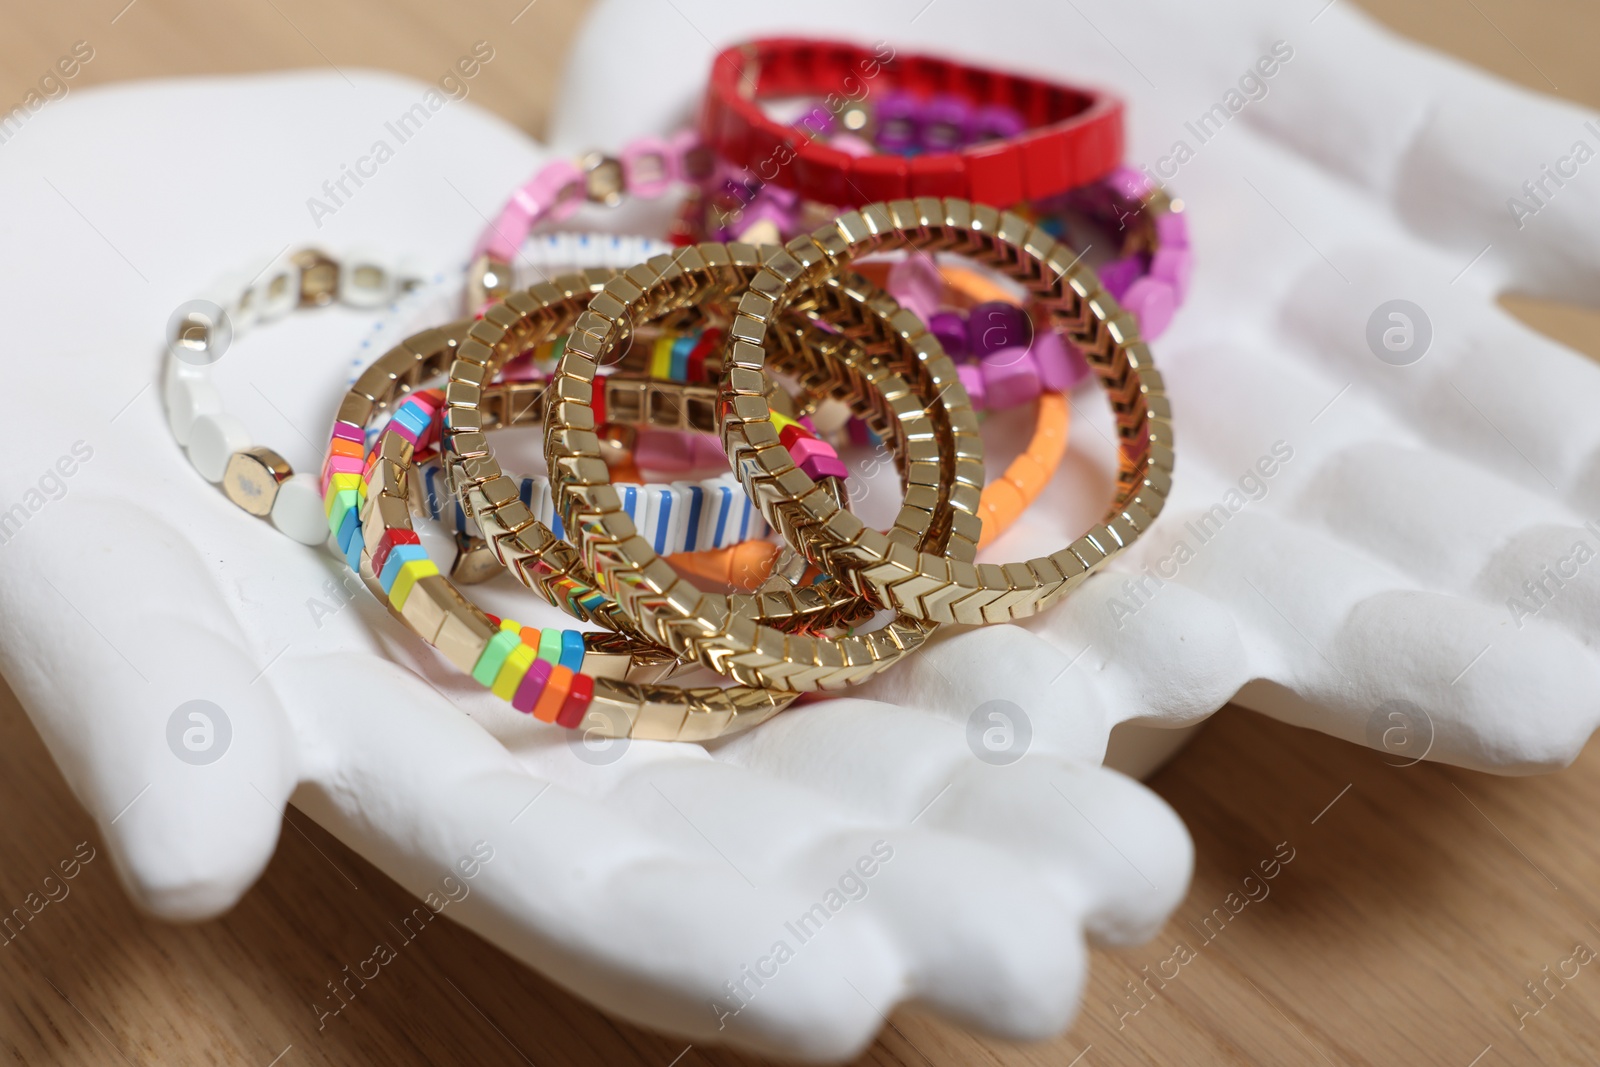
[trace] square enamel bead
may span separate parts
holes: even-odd
[[[439,575],[438,568],[430,559],[406,561],[402,566],[389,592],[390,602],[397,611],[403,609],[417,582],[425,578]]]
[[[1101,285],[1120,302],[1128,288],[1145,273],[1145,266],[1137,256],[1127,256],[1105,264],[1097,271]]]
[[[551,669],[544,689],[532,710],[533,717],[544,722],[554,722],[561,709],[574,679],[573,671],[565,667],[557,665]]]
[[[831,446],[817,438],[803,437],[797,439],[788,450],[792,459],[799,468],[814,480],[824,477],[847,477],[848,471]]]
[[[572,685],[556,719],[557,725],[574,730],[580,724],[592,699],[594,683],[592,678],[583,674],[579,674],[574,677]]]
[[[391,550],[398,545],[420,545],[419,537],[414,530],[402,529],[389,529],[382,534],[372,553],[372,566],[375,573],[382,574]]]
[[[510,703],[534,662],[535,657],[531,648],[521,643],[511,650],[503,661],[494,681],[490,687],[494,695]]]
[[[386,594],[390,593],[400,573],[402,567],[409,562],[424,561],[428,559],[426,552],[420,545],[408,545],[402,544],[395,546],[390,552],[381,571],[377,571],[379,583]]]
[[[1004,349],[986,356],[981,365],[988,407],[992,410],[1000,410],[1027,403],[1037,398],[1041,390],[1036,363],[1023,349]]]
[[[1032,325],[1024,309],[1014,304],[995,301],[981,303],[972,308],[967,318],[968,348],[972,355],[982,357],[1003,349],[1025,347],[1032,341]]]
[[[583,636],[580,631],[572,630],[562,630],[562,647],[559,664],[575,672],[581,670],[585,649]]]
[[[1055,331],[1044,331],[1037,337],[1031,350],[1037,367],[1041,389],[1052,392],[1068,392],[1088,377],[1090,372],[1087,363],[1075,346],[1069,346]]]
[[[534,660],[526,671],[510,701],[516,710],[526,713],[531,713],[543,692],[554,666],[543,660]]]
[[[1137,318],[1142,336],[1147,339],[1155,339],[1162,334],[1170,323],[1176,308],[1176,295],[1172,286],[1166,282],[1152,277],[1144,277],[1133,283],[1122,297],[1123,307]]]
[[[516,633],[502,629],[494,634],[487,643],[472,670],[473,678],[486,687],[492,686],[505,660],[514,648],[523,646]]]
[[[341,513],[341,520],[337,529],[333,531],[341,554],[348,553],[351,543],[358,542],[361,526],[358,512],[354,505]]]

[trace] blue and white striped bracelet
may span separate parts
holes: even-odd
[[[617,485],[624,509],[659,555],[723,548],[766,536],[770,528],[742,488],[736,475],[731,471],[706,480]],[[413,481],[419,495],[418,508],[456,532],[475,538],[482,537],[476,523],[450,491],[442,466],[435,459],[421,466],[421,477]],[[559,516],[555,511],[548,478],[531,475],[520,480],[518,492],[525,506],[560,539],[565,537]]]

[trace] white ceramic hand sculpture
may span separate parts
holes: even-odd
[[[423,100],[426,86],[385,76],[321,74],[87,90],[37,116],[5,147],[0,192],[9,206],[4,250],[13,453],[0,470],[0,666],[101,832],[132,895],[161,917],[198,920],[230,907],[268,863],[288,798],[416,894],[610,1012],[688,1037],[813,1058],[838,1058],[868,1042],[894,1005],[912,996],[973,1025],[1016,1036],[1048,1035],[1068,1024],[1085,974],[1084,934],[1113,943],[1147,938],[1183,896],[1193,853],[1173,812],[1141,785],[1099,765],[1111,724],[1142,709],[1136,672],[1093,681],[1081,670],[1059,687],[1073,713],[1032,714],[1031,750],[1009,766],[979,760],[969,746],[968,713],[933,714],[916,699],[843,699],[799,707],[755,733],[713,748],[644,743],[594,752],[508,708],[403,632],[330,553],[299,544],[244,514],[198,476],[168,433],[156,378],[168,315],[227,271],[264,268],[279,249],[317,243],[335,254],[364,245],[457,273],[483,218],[541,159],[523,135],[462,103],[445,104],[401,145],[395,123]],[[329,309],[296,313],[238,339],[213,369],[228,407],[301,470],[316,470],[335,402],[360,362],[406,332],[390,315]],[[473,587],[489,608],[542,626],[561,618],[516,588]],[[1059,657],[1042,644],[1008,653],[1008,673],[1041,674]],[[994,670],[977,646],[942,661],[959,676]],[[341,957],[368,958],[370,932],[353,930]],[[1203,688],[1207,657],[1195,656],[1184,689]],[[325,989],[307,989],[307,1005],[339,1006]],[[344,167],[368,172],[358,188]]]
[[[760,34],[839,35],[1004,65],[1113,89],[1129,101],[1129,158],[1186,201],[1198,264],[1185,308],[1154,348],[1175,405],[1179,466],[1168,508],[1121,575],[1100,576],[1058,609],[1017,628],[972,630],[940,644],[941,653],[1020,657],[1003,679],[938,671],[944,657],[926,657],[884,682],[898,698],[955,711],[1002,692],[1039,717],[1077,713],[1079,697],[1047,686],[1064,665],[1130,714],[1177,722],[1207,713],[1218,690],[1270,715],[1396,753],[1514,774],[1552,768],[1572,760],[1600,718],[1600,583],[1588,562],[1600,556],[1600,493],[1600,369],[1514,320],[1494,302],[1504,292],[1593,304],[1600,276],[1600,181],[1586,164],[1600,152],[1600,123],[1588,112],[1505,84],[1399,39],[1347,4],[1266,0],[973,4],[919,0],[870,5],[822,0],[799,11],[723,0],[604,0],[579,38],[554,127],[554,145],[603,144],[681,124],[692,115],[713,47]],[[1058,477],[1062,511],[1038,506],[984,558],[1018,559],[1059,547],[1062,528],[1086,529],[1107,495],[1094,471]]]
[[[1011,14],[917,4],[807,8],[807,26],[1006,60],[1123,89],[1132,101],[1132,155],[1155,165],[1181,137],[1193,150],[1172,182],[1190,201],[1201,260],[1188,306],[1158,352],[1180,407],[1180,494],[1145,550],[1151,567],[1281,439],[1294,454],[1167,585],[1112,614],[1124,578],[1108,574],[1034,624],[951,636],[859,697],[803,707],[714,751],[638,743],[600,767],[458,678],[357,592],[349,606],[323,589],[340,565],[244,517],[196,476],[167,436],[153,379],[167,314],[217,274],[315,239],[335,250],[367,243],[452,270],[488,213],[540,158],[524,137],[463,105],[449,104],[402,146],[386,126],[422,98],[423,86],[378,76],[305,76],[87,91],[35,118],[6,146],[8,373],[22,397],[0,503],[25,507],[0,546],[0,662],[143,905],[172,918],[200,918],[228,907],[265,866],[287,797],[421,896],[466,859],[475,891],[448,913],[620,1016],[700,1038],[822,1059],[860,1047],[895,1003],[914,996],[963,1021],[1014,1037],[1044,1035],[1065,1025],[1083,977],[1082,934],[1117,942],[1148,935],[1183,893],[1190,845],[1170,811],[1140,786],[1095,766],[1115,721],[1192,722],[1240,690],[1253,706],[1359,740],[1385,699],[1411,699],[1435,721],[1434,758],[1524,770],[1567,760],[1592,727],[1584,584],[1571,581],[1518,630],[1501,602],[1582,536],[1577,512],[1595,488],[1592,437],[1540,416],[1600,396],[1595,371],[1497,312],[1491,296],[1506,284],[1569,298],[1593,275],[1593,197],[1573,181],[1514,234],[1503,201],[1583,135],[1582,116],[1398,44],[1340,6],[1321,15],[1241,3],[1191,14],[1175,1],[1139,11],[1021,5]],[[711,44],[753,30],[756,15],[731,5],[614,3],[600,8],[580,47],[559,129],[565,147],[604,145],[685,119]],[[329,311],[264,329],[219,366],[231,407],[305,469],[367,320]],[[996,545],[996,557],[1055,547],[1092,519],[1107,485],[1108,453],[1083,429],[1038,516]],[[1371,311],[1395,296],[1417,301],[1432,319],[1433,348],[1416,366],[1381,364],[1363,340]],[[1013,700],[1032,721],[1031,751],[1006,768],[975,760],[965,738],[970,713],[989,699]],[[168,720],[193,698],[223,708],[232,736],[222,759],[195,767],[169,749]],[[1281,39],[1295,56],[1202,145],[1185,129]],[[381,138],[396,149],[317,231],[305,203]],[[1501,387],[1497,348],[1518,352],[1531,372]],[[823,904],[822,934],[787,927]]]

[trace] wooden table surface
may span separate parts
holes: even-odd
[[[1026,1047],[981,1039],[912,1009],[897,1012],[860,1064],[1439,1064],[1457,1067],[1600,1061],[1600,853],[1593,824],[1600,807],[1600,752],[1593,744],[1572,769],[1539,779],[1502,779],[1429,765],[1395,768],[1378,754],[1228,708],[1152,784],[1182,816],[1196,839],[1197,863],[1191,894],[1156,941],[1137,950],[1096,951],[1080,1020],[1066,1037]],[[458,926],[437,924],[320,1033],[312,1004],[345,964],[360,958],[387,916],[403,916],[415,903],[403,890],[294,810],[267,874],[229,916],[201,926],[173,927],[142,919],[127,902],[95,833],[8,690],[0,689],[0,912],[19,906],[61,862],[80,857],[69,895],[49,904],[0,950],[0,1053],[24,1064],[464,1064],[753,1065],[756,1060],[647,1033],[590,1009]],[[476,83],[474,100],[539,134],[564,47],[583,15],[584,0],[540,0],[512,24],[525,0],[431,4],[421,0],[271,0],[226,5],[189,0],[97,0],[93,3],[5,4],[0,42],[0,101],[15,101],[75,40],[90,40],[96,53],[73,86],[138,77],[317,66],[383,66],[429,80],[458,52],[457,43],[486,37],[519,62],[494,64]],[[1600,107],[1599,10],[1576,0],[1389,0],[1378,14],[1398,29],[1531,86]],[[1545,331],[1592,354],[1600,353],[1600,321],[1588,313],[1519,303],[1514,308]],[[1276,853],[1293,856],[1265,889],[1243,879]]]

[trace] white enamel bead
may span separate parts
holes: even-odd
[[[555,514],[553,496],[549,482],[544,479],[538,479],[535,483],[534,496],[537,507],[536,514],[540,522],[547,527],[553,527]]]
[[[395,294],[397,280],[388,263],[380,257],[369,252],[354,251],[342,258],[340,268],[339,296],[342,303],[353,308],[375,308],[387,304]]]
[[[210,482],[217,483],[222,481],[230,458],[234,452],[250,447],[252,442],[247,428],[240,419],[219,411],[197,417],[192,426],[187,447],[189,459],[197,471]]]
[[[177,394],[177,387],[181,382],[207,380],[207,373],[202,368],[188,364],[168,354],[163,361],[162,380],[161,384],[163,404],[169,412],[173,411]]]
[[[666,554],[674,554],[684,550],[684,534],[687,515],[692,499],[692,495],[687,485],[675,484],[670,487],[671,497],[671,507],[668,519],[665,542]]]
[[[178,376],[173,379],[168,409],[169,427],[176,441],[186,447],[190,441],[192,428],[198,418],[224,411],[220,393],[206,376]]]
[[[207,288],[202,296],[220,306],[227,314],[232,331],[232,341],[237,342],[255,323],[255,309],[250,299],[252,275],[239,271],[235,271],[219,279]]]
[[[328,524],[318,478],[310,473],[302,472],[292,476],[280,486],[271,514],[272,523],[286,535],[304,544],[318,546],[329,539]]]
[[[225,305],[232,321],[235,340],[253,330],[259,320],[259,302],[254,288],[250,286],[250,280],[246,278],[240,283],[243,287],[233,295],[231,302]]]
[[[639,534],[654,546],[658,543],[659,535],[661,500],[660,486],[641,484],[637,488],[639,502],[638,515],[635,521]]]
[[[257,321],[265,323],[280,318],[298,306],[301,286],[301,270],[294,263],[284,260],[275,263],[260,275],[250,292],[250,299],[254,304]]]

